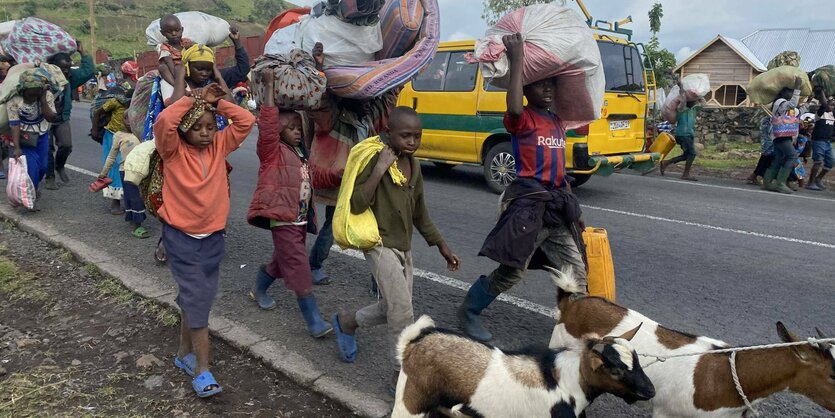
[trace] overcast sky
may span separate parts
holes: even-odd
[[[646,42],[649,37],[648,11],[656,1],[661,1],[664,7],[664,15],[659,36],[662,46],[675,53],[679,61],[685,58],[719,34],[735,38],[742,38],[758,29],[773,28],[797,28],[830,29],[835,28],[835,11],[830,0],[797,0],[789,1],[767,0],[596,0],[585,0],[585,4],[594,18],[609,21],[616,21],[631,15],[634,22],[626,27],[634,29],[636,42]],[[482,0],[439,0],[441,14],[441,40],[471,39],[482,36],[487,27],[481,18]],[[315,4],[318,0],[296,0],[295,3],[306,5]],[[580,12],[574,0],[566,0],[566,5]]]

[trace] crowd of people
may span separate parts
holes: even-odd
[[[394,351],[399,333],[414,322],[412,236],[416,228],[430,246],[436,247],[450,272],[459,269],[461,262],[434,224],[426,208],[421,167],[414,155],[421,143],[421,120],[412,108],[395,106],[399,87],[368,101],[326,95],[319,110],[279,109],[275,95],[276,75],[268,69],[252,80],[265,86],[259,105],[257,154],[260,160],[257,187],[246,218],[251,225],[271,231],[275,251],[257,273],[249,297],[263,310],[275,309],[276,303],[267,290],[279,279],[296,295],[302,322],[313,339],[335,334],[336,351],[343,362],[354,363],[360,350],[359,333],[368,327],[387,325],[393,392],[399,371]],[[159,20],[166,42],[160,47],[159,75],[153,82],[149,115],[151,129],[133,133],[127,115],[139,79],[135,61],[122,64],[120,80],[99,93],[92,115],[91,137],[102,144],[102,168],[99,178],[114,215],[124,215],[133,236],[147,239],[151,234],[143,225],[150,208],[164,225],[155,258],[168,264],[179,289],[176,301],[181,310],[180,344],[173,363],[191,377],[195,395],[209,398],[223,389],[209,369],[208,319],[217,293],[224,250],[224,232],[230,209],[229,155],[240,147],[256,124],[256,117],[234,100],[231,87],[248,81],[249,61],[233,27],[229,36],[236,47],[237,66],[224,69],[217,67],[213,50],[183,37],[182,23],[171,14]],[[493,337],[479,316],[497,297],[524,279],[527,269],[569,265],[585,284],[587,265],[582,235],[585,225],[565,167],[565,131],[563,121],[551,110],[557,82],[550,78],[523,85],[524,47],[520,33],[503,37],[509,60],[510,79],[504,125],[512,137],[517,177],[502,196],[502,214],[479,253],[499,263],[494,271],[475,280],[457,311],[462,331],[484,343]],[[72,150],[70,123],[72,92],[94,76],[93,62],[80,45],[81,65],[72,70],[70,55],[58,54],[48,60],[60,68],[69,83],[60,91],[52,91],[47,77],[37,69],[27,70],[20,78],[18,95],[8,103],[13,158],[26,154],[34,187],[56,188],[55,176],[67,184],[66,162]],[[333,242],[337,197],[350,192],[350,213],[372,212],[381,238],[378,245],[363,251],[380,296],[373,304],[359,309],[346,307],[325,320],[318,307],[313,287],[330,283],[324,265]],[[814,125],[807,129],[815,163],[806,186],[810,191],[823,188],[821,180],[832,167],[832,103],[820,97]],[[765,188],[783,192],[796,163],[795,138],[778,136],[772,140],[772,158],[760,164]],[[148,201],[149,185],[128,180],[126,163],[143,144],[153,140],[161,177],[148,176],[162,188],[158,203]],[[694,180],[690,172],[695,157],[694,130],[699,103],[681,99],[676,135],[685,154],[660,164],[661,172],[670,164],[686,161],[683,179]],[[771,111],[777,116],[798,112],[799,89],[781,91]],[[319,71],[324,66],[323,44],[316,44],[310,53]],[[320,229],[314,203],[325,204],[324,220]],[[362,165],[350,162],[359,151],[371,156]],[[307,233],[318,234],[308,255]]]

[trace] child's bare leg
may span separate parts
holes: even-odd
[[[180,343],[177,355],[178,358],[182,358],[193,351],[191,336],[191,331],[187,325],[186,314],[183,312],[181,312],[180,342]]]
[[[356,312],[346,313],[342,312],[339,316],[339,323],[340,327],[344,334],[349,335],[354,335],[356,330],[359,326],[356,320]]]
[[[195,371],[195,375],[199,375],[204,372],[209,370],[209,356],[210,354],[208,326],[203,328],[193,329],[189,329],[191,344],[197,358],[197,366]]]

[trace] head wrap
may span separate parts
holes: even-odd
[[[196,122],[201,118],[204,113],[209,112],[214,112],[214,108],[204,100],[201,98],[196,98],[191,108],[183,117],[178,127],[179,130],[184,133],[191,129]]]
[[[186,72],[186,76],[190,76],[189,63],[194,62],[209,62],[214,63],[215,59],[215,55],[212,49],[204,45],[194,44],[182,52],[182,62],[185,67]]]
[[[137,81],[138,77],[139,66],[136,61],[125,61],[121,66],[121,72],[133,81]]]
[[[50,81],[46,75],[44,75],[42,71],[38,71],[38,68],[32,68],[24,71],[21,75],[19,79],[18,87],[19,91],[32,88],[38,88],[42,89],[48,85]]]

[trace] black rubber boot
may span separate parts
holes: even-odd
[[[486,276],[481,276],[470,288],[463,302],[458,311],[459,320],[463,331],[472,338],[478,341],[485,342],[492,340],[492,334],[484,326],[480,317],[481,312],[495,300],[498,295],[494,295],[490,292],[488,282]]]

